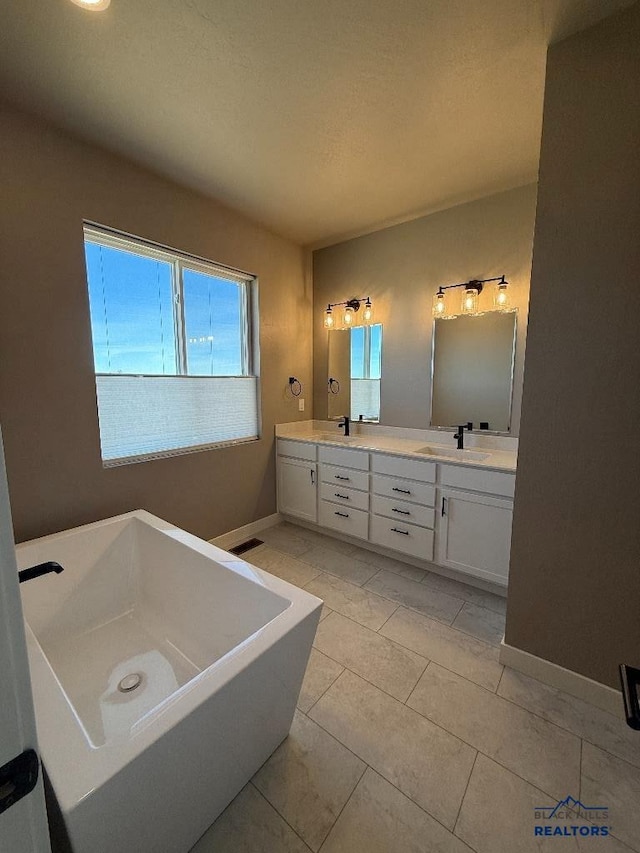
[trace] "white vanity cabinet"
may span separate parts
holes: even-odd
[[[395,552],[429,563],[434,563],[505,587],[508,576],[515,473],[476,466],[458,465],[390,453],[278,438],[277,451],[278,510],[285,516],[297,518]]]
[[[289,516],[296,517],[315,523],[317,522],[317,467],[316,460],[317,448],[314,444],[286,439],[277,439],[277,497],[279,511]]]
[[[441,465],[438,494],[437,541],[436,563],[505,586],[508,577],[515,474]]]
[[[319,446],[319,463],[320,497],[318,505],[318,523],[322,526],[330,528],[361,539],[369,539],[369,455],[367,451],[345,449],[328,446]]]
[[[382,454],[371,453],[371,512],[370,540],[383,547],[429,561],[433,561],[434,537],[434,506],[436,491],[436,464],[432,462],[411,460]]]

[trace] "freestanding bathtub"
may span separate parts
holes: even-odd
[[[65,571],[36,578],[21,586],[41,756],[56,799],[48,807],[60,812],[73,853],[186,853],[288,733],[320,613],[321,600],[141,510],[19,545],[16,551],[20,568],[51,560],[59,562]]]

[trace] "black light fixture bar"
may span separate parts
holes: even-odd
[[[328,303],[327,310],[330,310],[336,307],[343,306],[352,308],[354,311],[358,311],[360,307],[361,303],[366,303],[371,304],[370,296],[366,296],[368,297],[354,298],[340,302],[332,303]]]
[[[438,289],[438,294],[443,294],[447,289],[459,288],[463,287],[467,289],[473,289],[477,290],[478,294],[482,292],[483,286],[484,284],[496,281],[506,285],[505,275],[481,280],[473,279],[469,281],[445,286],[440,286]]]

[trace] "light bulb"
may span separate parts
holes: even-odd
[[[324,321],[324,327],[330,329],[334,327],[334,320],[332,312],[331,306],[329,305],[325,312]]]
[[[354,324],[354,309],[350,306],[346,306],[344,311],[343,322],[345,326],[351,328]]]
[[[510,299],[508,291],[508,284],[504,280],[498,283],[494,299],[495,307],[500,310],[504,310],[509,307]]]
[[[110,4],[111,0],[72,0],[73,3],[87,10],[94,11],[102,11],[106,9]]]
[[[367,298],[364,308],[363,313],[363,323],[371,323],[373,316],[373,307],[371,303],[370,298]]]
[[[433,305],[433,316],[436,318],[440,317],[440,318],[444,317],[446,312],[445,295],[444,291],[438,291],[435,295]]]
[[[468,314],[473,314],[477,313],[478,305],[478,296],[479,294],[477,289],[473,287],[467,287],[465,290],[462,301],[462,312]]]

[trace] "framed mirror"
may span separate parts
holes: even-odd
[[[510,432],[517,313],[495,311],[479,315],[434,320],[431,375],[431,411],[430,424],[434,427],[449,427],[472,422],[474,430],[483,429],[498,432]]]
[[[328,419],[340,418],[347,413],[351,419],[372,422],[380,422],[380,394],[382,355],[382,324],[360,325],[349,329],[332,329],[328,333]]]

